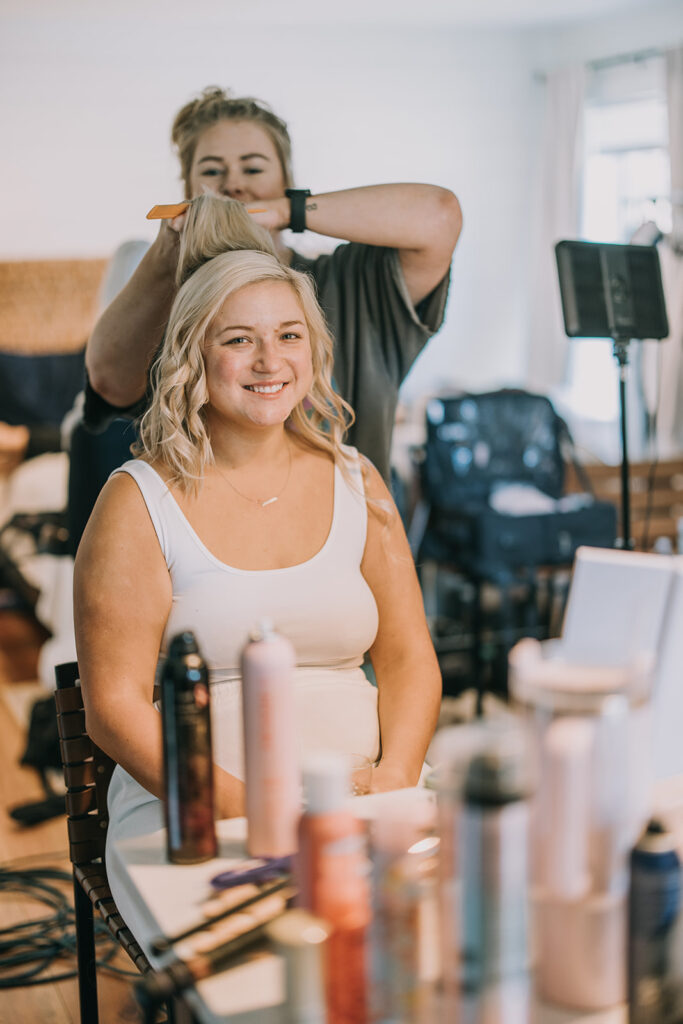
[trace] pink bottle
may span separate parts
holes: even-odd
[[[241,661],[243,705],[247,833],[248,852],[253,857],[279,857],[294,854],[297,846],[297,825],[300,812],[300,781],[295,732],[293,677],[295,653],[291,643],[284,637],[276,633],[270,621],[264,620],[252,634],[242,653]]]

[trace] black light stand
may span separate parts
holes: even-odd
[[[619,378],[619,394],[621,445],[621,506],[622,548],[629,550],[633,548],[630,526],[630,495],[626,403],[626,385],[628,378],[628,371],[629,359],[628,346],[629,340],[623,340],[613,339],[613,354],[617,362]]]
[[[626,385],[628,377],[628,344],[633,340],[665,338],[669,332],[658,254],[654,246],[628,245],[574,241],[561,241],[555,246],[565,330],[568,337],[599,338],[612,338],[613,352],[618,366],[621,440],[621,523],[623,548],[632,550],[626,404]]]

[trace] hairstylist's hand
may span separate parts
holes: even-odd
[[[284,230],[289,226],[290,214],[290,202],[288,198],[282,197],[275,199],[256,199],[245,204],[247,211],[256,223],[270,231]]]
[[[170,220],[161,220],[158,234],[152,246],[157,261],[170,275],[175,275],[178,259],[180,235],[186,219],[185,212]]]
[[[30,438],[29,429],[25,425],[12,426],[4,422],[0,422],[0,475],[6,475],[13,471],[24,459]]]
[[[187,215],[186,211],[174,218],[162,222],[162,226],[166,224],[171,231],[176,233],[176,235],[180,235],[184,226]]]

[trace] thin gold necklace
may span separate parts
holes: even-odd
[[[291,445],[288,441],[287,445],[288,457],[288,464],[286,477],[283,485],[278,494],[265,499],[259,499],[248,496],[238,489],[224,473],[214,461],[214,465],[217,471],[222,478],[238,496],[262,509],[267,507],[277,502],[284,493],[290,480],[292,461]]]

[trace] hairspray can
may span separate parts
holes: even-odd
[[[526,1024],[530,1018],[529,945],[529,811],[527,772],[520,733],[510,726],[499,729],[492,728],[481,750],[471,760],[465,776],[460,829],[462,880],[460,1019],[464,1024]]]
[[[630,866],[628,967],[628,991],[629,1021],[633,1024],[673,1024],[681,1019],[683,1005],[678,1003],[683,985],[683,964],[676,963],[671,946],[681,901],[681,865],[673,835],[658,821],[652,819],[631,853]]]
[[[247,846],[252,857],[279,857],[293,855],[297,845],[297,826],[300,809],[300,781],[296,742],[293,679],[295,653],[292,644],[284,637],[276,633],[270,621],[263,621],[252,634],[242,653],[241,664],[245,762]]]
[[[175,863],[189,864],[211,859],[217,851],[214,816],[213,770],[208,672],[193,632],[185,631],[172,639],[161,676],[161,705],[165,790],[165,808],[168,858]]]

